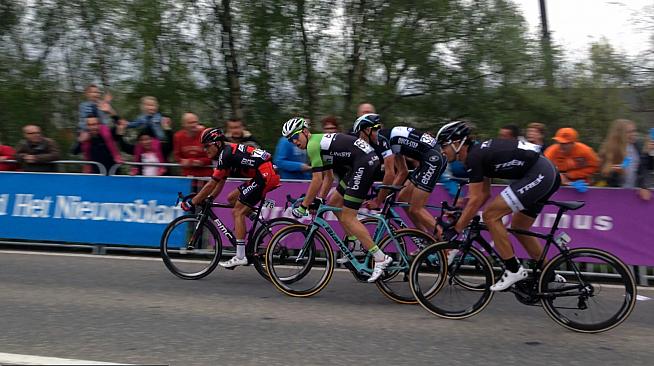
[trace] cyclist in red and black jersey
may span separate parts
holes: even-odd
[[[195,205],[199,204],[209,196],[216,197],[222,191],[227,177],[237,174],[241,177],[251,178],[229,194],[227,198],[228,202],[233,205],[234,231],[237,243],[236,255],[228,261],[219,263],[222,267],[230,268],[248,263],[245,253],[245,241],[246,229],[245,218],[263,198],[266,193],[279,187],[280,179],[273,167],[271,154],[266,151],[249,146],[225,142],[225,137],[221,129],[215,128],[208,128],[203,131],[200,138],[208,157],[216,162],[216,166],[212,175],[212,179],[192,200],[190,205],[183,205],[182,209],[189,210]]]

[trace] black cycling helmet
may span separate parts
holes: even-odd
[[[365,114],[361,116],[356,119],[352,128],[352,133],[357,134],[364,129],[370,127],[380,127],[382,122],[381,123],[381,118],[378,114],[371,113]]]
[[[453,121],[443,126],[438,132],[436,136],[437,143],[441,145],[446,145],[450,144],[455,141],[459,141],[466,140],[471,133],[471,129],[469,125],[465,122],[461,121]]]
[[[200,137],[201,144],[215,143],[216,142],[222,141],[226,141],[226,138],[221,128],[206,128],[202,133]]]

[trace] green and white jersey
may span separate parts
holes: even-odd
[[[368,143],[361,139],[347,134],[339,133],[330,133],[326,134],[312,134],[307,145],[307,152],[313,172],[323,171],[333,169],[337,171],[344,171],[349,170],[358,163],[363,163],[371,160],[373,156],[376,156],[374,150]]]

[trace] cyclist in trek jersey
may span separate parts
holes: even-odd
[[[236,255],[228,261],[219,263],[223,268],[233,269],[233,267],[248,264],[245,251],[245,240],[246,230],[245,217],[252,212],[256,205],[262,200],[266,193],[279,187],[280,179],[273,167],[271,154],[263,150],[240,144],[228,143],[222,130],[218,128],[207,128],[202,133],[200,138],[208,157],[216,162],[211,181],[206,184],[190,203],[183,203],[182,208],[186,211],[192,210],[194,206],[199,204],[208,197],[217,197],[223,189],[227,177],[238,173],[240,177],[252,178],[227,195],[227,201],[234,206],[232,211],[234,219],[234,232],[237,244],[236,249]]]
[[[357,213],[373,182],[372,177],[379,164],[379,159],[370,145],[364,141],[350,135],[341,133],[313,134],[309,131],[306,121],[302,118],[293,118],[286,122],[282,129],[282,135],[287,138],[300,149],[306,149],[312,169],[312,179],[304,199],[300,206],[292,211],[295,217],[306,216],[309,205],[313,203],[316,197],[325,197],[332,185],[335,172],[340,179],[335,193],[331,196],[329,204],[336,207],[342,207],[342,211],[335,214],[347,234],[358,238],[366,249],[374,256],[375,264],[372,275],[367,282],[375,282],[383,273],[386,267],[392,262],[392,258],[386,255],[374,244],[368,231],[357,218]]]
[[[516,229],[529,230],[546,202],[558,189],[560,185],[559,173],[553,164],[540,154],[540,146],[524,141],[492,139],[475,145],[469,137],[471,128],[463,122],[457,121],[446,125],[439,130],[437,139],[449,161],[459,160],[464,162],[469,174],[469,195],[467,203],[455,225],[439,224],[439,230],[445,240],[452,240],[460,234],[490,197],[490,178],[497,178],[513,180],[513,182],[488,204],[483,211],[483,219],[489,230],[498,252],[506,266],[506,270],[499,280],[490,289],[494,291],[501,291],[526,278],[528,273],[520,264],[515,256],[507,231],[502,222],[503,217],[513,212],[511,227]],[[532,258],[539,258],[543,249],[535,237],[515,235]]]
[[[436,227],[436,220],[427,210],[425,206],[440,176],[444,171],[447,164],[434,138],[428,134],[409,127],[400,126],[389,129],[381,129],[381,120],[378,114],[366,114],[356,120],[353,127],[353,132],[366,141],[370,142],[384,162],[384,173],[383,184],[404,185],[408,175],[408,168],[406,162],[406,156],[420,162],[420,167],[409,176],[409,181],[398,195],[398,200],[411,203],[406,209],[406,211],[416,228],[433,234]],[[379,208],[388,194],[387,190],[381,190],[377,198],[368,205],[369,208]]]

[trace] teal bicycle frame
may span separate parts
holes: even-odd
[[[297,256],[296,263],[301,260],[310,246],[311,240],[315,232],[321,228],[324,229],[334,242],[348,259],[349,262],[352,266],[351,270],[361,274],[372,274],[371,264],[372,256],[369,252],[363,262],[359,262],[347,246],[335,232],[327,220],[322,217],[326,212],[339,212],[343,210],[337,207],[325,205],[321,205],[308,229],[307,239]],[[408,256],[395,238],[394,233],[388,222],[387,218],[380,214],[360,213],[360,215],[376,219],[378,223],[373,239],[374,244],[378,243],[386,236],[382,235],[386,232],[390,235],[401,259],[400,263],[405,263],[405,265],[399,265],[397,264],[389,266],[386,270],[388,271],[409,269],[409,258]],[[401,220],[398,214],[397,218]]]

